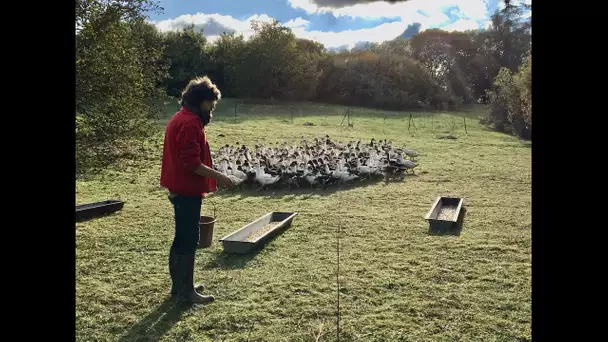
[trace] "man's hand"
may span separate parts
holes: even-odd
[[[219,173],[217,178],[216,179],[218,185],[225,187],[232,187],[234,184],[231,178],[223,174]]]
[[[225,187],[231,187],[235,185],[235,182],[228,176],[224,174],[206,166],[201,163],[198,168],[193,172],[202,177],[209,177],[215,179],[218,185]]]

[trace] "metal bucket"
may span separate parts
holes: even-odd
[[[213,217],[207,216],[201,216],[199,221],[199,225],[200,231],[199,236],[198,249],[208,248],[212,245],[213,237],[214,225],[216,221],[216,207],[214,203],[210,202],[213,206]],[[207,201],[209,199],[204,199]]]

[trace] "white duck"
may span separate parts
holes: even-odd
[[[255,170],[256,172],[255,180],[258,182],[262,185],[261,189],[269,185],[276,183],[280,178],[279,176],[274,176],[274,177],[268,174],[267,175],[258,163]]]
[[[304,178],[310,183],[311,187],[316,184],[318,184],[318,178],[317,180],[318,175],[319,174],[314,172],[309,168],[308,167],[305,173]]]
[[[362,165],[361,160],[357,158],[357,170],[361,176],[367,176],[371,174],[373,170],[371,170],[373,169],[369,166]]]
[[[228,176],[232,181],[232,183],[236,186],[240,185],[245,179],[242,179],[234,175],[230,174]]]
[[[242,180],[248,179],[246,173],[238,169],[235,162],[232,162],[231,165],[232,175]]]
[[[227,175],[228,173],[228,168],[229,164],[227,159],[222,159],[219,164],[218,169],[220,172]]]

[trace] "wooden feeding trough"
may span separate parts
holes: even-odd
[[[124,206],[124,202],[115,200],[106,200],[108,201],[97,202],[80,205],[76,205],[75,217],[77,222],[78,222],[102,216],[121,210]]]
[[[291,227],[294,217],[299,213],[295,212],[271,212],[264,215],[234,232],[220,239],[223,244],[224,251],[228,253],[241,254],[245,254],[255,249],[264,244],[281,231],[287,228]]]
[[[429,223],[429,232],[445,232],[451,230],[456,227],[462,210],[463,198],[453,197],[447,197],[439,196],[431,207],[425,218]]]

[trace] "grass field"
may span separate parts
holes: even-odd
[[[386,138],[422,152],[416,174],[399,183],[379,183],[335,191],[307,190],[293,194],[271,190],[263,193],[218,192],[209,198],[218,208],[213,247],[198,252],[194,279],[204,283],[217,302],[195,310],[180,311],[167,299],[170,286],[167,264],[168,252],[173,232],[172,209],[159,182],[162,135],[148,145],[148,159],[123,165],[77,182],[77,204],[108,199],[126,200],[122,213],[77,224],[76,336],[78,341],[316,341],[336,341],[336,233],[341,226],[340,297],[341,341],[522,341],[531,340],[531,145],[506,135],[486,130],[477,123],[478,109],[456,114],[414,115],[415,128],[408,129],[409,114],[353,108],[352,129],[339,126],[345,109],[337,106],[301,105],[291,124],[291,110],[260,107],[242,109],[235,124],[230,100],[220,107],[207,132],[212,148],[237,142],[249,145],[326,135],[343,140]],[[256,253],[243,257],[224,255],[217,239],[269,211],[299,211],[293,226]],[[465,197],[466,214],[460,235],[430,236],[424,216],[437,196],[441,195]],[[202,213],[212,214],[212,207],[206,202]],[[468,117],[466,135],[463,117]],[[308,121],[316,126],[303,126]],[[442,139],[449,135],[457,139]]]

